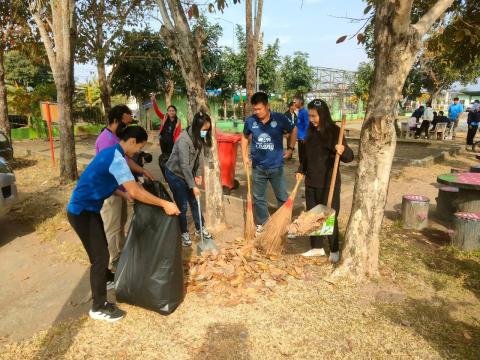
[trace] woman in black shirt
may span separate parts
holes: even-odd
[[[305,194],[307,211],[319,204],[326,205],[329,191],[336,153],[340,154],[341,161],[346,163],[352,161],[354,157],[352,149],[348,147],[344,137],[342,145],[338,145],[338,140],[340,129],[333,121],[327,104],[324,100],[316,99],[309,103],[308,107],[310,124],[308,130],[305,144],[306,148],[305,159],[298,169],[297,178],[305,176]],[[336,211],[336,215],[333,235],[328,237],[330,245],[330,261],[334,263],[338,262],[339,258],[338,216],[340,208],[340,194],[341,180],[340,173],[338,171],[335,184],[332,206]],[[325,255],[323,248],[322,238],[317,236],[310,237],[312,249],[303,254],[305,256],[321,256]]]

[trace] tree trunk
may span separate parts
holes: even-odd
[[[376,49],[374,79],[370,89],[367,110],[361,132],[359,151],[359,160],[355,184],[352,208],[345,237],[344,262],[338,271],[347,272],[359,277],[368,276],[376,276],[378,272],[379,246],[379,235],[383,219],[392,162],[396,144],[396,136],[394,127],[397,105],[401,97],[403,85],[411,68],[420,45],[420,36],[410,25],[410,6],[398,0],[387,0],[378,3],[375,19],[375,33]]]
[[[258,0],[255,19],[252,19],[252,0],[246,0],[246,34],[247,56],[246,79],[247,100],[245,114],[246,118],[252,114],[252,106],[250,100],[255,91],[257,59],[259,42],[259,34],[261,25],[261,21],[263,5],[263,0]]]
[[[5,75],[4,64],[4,51],[3,46],[0,46],[0,130],[4,132],[6,136],[10,139],[11,135],[10,132],[10,126],[8,118],[7,95],[7,90],[4,75]]]
[[[256,71],[256,58],[257,54],[253,30],[252,9],[252,0],[246,0],[246,37],[247,53],[246,76],[246,94],[247,92],[246,116],[250,116],[252,113],[252,108],[250,100],[254,92],[255,85]]]
[[[165,95],[166,108],[168,109],[169,106],[172,105],[172,99],[174,91],[175,86],[175,82],[172,80],[168,80],[165,88],[165,92],[164,97]]]
[[[170,50],[174,59],[180,67],[187,89],[188,105],[188,122],[190,123],[195,113],[201,111],[207,113],[208,109],[205,89],[206,79],[203,73],[202,58],[202,42],[204,35],[200,31],[194,35],[190,28],[181,3],[177,0],[165,2],[158,0],[160,11],[165,24],[160,28],[160,34]],[[204,172],[206,196],[206,225],[211,228],[220,228],[225,226],[225,211],[223,199],[223,191],[220,180],[220,172],[214,122],[212,119],[212,138],[213,144],[211,151],[207,151]],[[171,17],[166,13],[169,6]]]
[[[76,163],[75,142],[74,134],[73,115],[73,82],[68,80],[69,75],[65,75],[57,84],[57,93],[59,113],[60,151],[60,171],[62,178],[71,181],[78,179],[78,175]]]
[[[106,74],[105,63],[105,59],[101,57],[97,57],[97,68],[98,76],[100,91],[100,95],[104,110],[104,120],[106,121],[111,108],[111,91],[109,82]]]

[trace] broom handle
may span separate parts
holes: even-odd
[[[290,198],[295,199],[296,195],[297,192],[300,184],[302,180],[303,179],[298,179],[294,188],[291,194],[290,193]]]
[[[335,159],[330,186],[329,191],[327,205],[327,207],[331,208],[333,197],[336,180],[340,159],[340,153],[339,155],[336,151]],[[343,115],[341,125],[338,142],[338,145],[342,145],[343,141],[344,130],[346,125],[346,117],[347,116]]]
[[[251,185],[250,172],[250,168],[247,164],[246,168],[247,180],[248,193],[248,197],[251,197]]]

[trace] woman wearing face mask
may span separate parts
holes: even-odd
[[[169,158],[173,150],[174,144],[178,139],[182,130],[181,126],[181,122],[177,115],[177,108],[172,105],[168,106],[167,110],[167,114],[165,114],[159,109],[154,96],[150,99],[152,100],[153,108],[155,112],[161,121],[159,132],[159,139],[161,150],[161,154],[158,159],[160,168],[165,177],[165,165]]]
[[[173,194],[174,199],[180,210],[180,223],[182,235],[182,241],[184,246],[191,246],[192,243],[188,231],[187,214],[188,204],[190,204],[190,208],[196,229],[196,236],[202,230],[204,238],[213,238],[206,228],[200,229],[200,216],[198,206],[197,199],[200,195],[200,191],[198,187],[202,182],[201,170],[203,169],[203,148],[212,146],[211,127],[211,118],[206,114],[199,111],[194,117],[191,125],[181,133],[174,145],[172,153],[166,165],[165,172],[165,177]]]
[[[305,157],[304,161],[300,166],[297,173],[297,179],[305,176],[305,194],[307,211],[319,204],[326,205],[332,176],[336,153],[339,153],[341,161],[347,163],[352,161],[354,157],[353,151],[347,145],[344,137],[342,145],[338,145],[338,140],[340,129],[333,121],[328,107],[325,101],[318,99],[308,103],[308,113],[310,123],[307,132],[305,144]],[[336,215],[333,235],[329,236],[330,250],[330,260],[333,264],[339,261],[339,249],[338,226],[337,220],[340,208],[340,192],[341,182],[340,173],[338,171],[335,184],[332,206],[336,211]],[[312,249],[303,254],[305,256],[321,256],[325,255],[322,238],[315,235],[315,237],[310,237]]]

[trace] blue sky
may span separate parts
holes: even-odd
[[[357,44],[355,39],[339,44],[335,43],[336,39],[342,35],[354,34],[361,25],[339,17],[350,17],[357,18],[362,16],[365,3],[360,0],[304,0],[302,5],[302,0],[264,0],[264,6],[262,28],[264,35],[265,43],[273,43],[277,37],[280,41],[280,49],[281,55],[290,55],[296,51],[309,52],[311,65],[349,70],[355,70],[361,61],[366,61],[367,57],[362,46]],[[209,14],[210,22],[218,22],[223,28],[223,35],[219,45],[232,47],[234,23],[245,26],[245,5],[243,0],[240,5],[230,5],[223,13]],[[75,65],[75,76],[78,81],[85,81],[97,72],[93,65]],[[158,30],[158,22],[152,20],[152,27]]]

